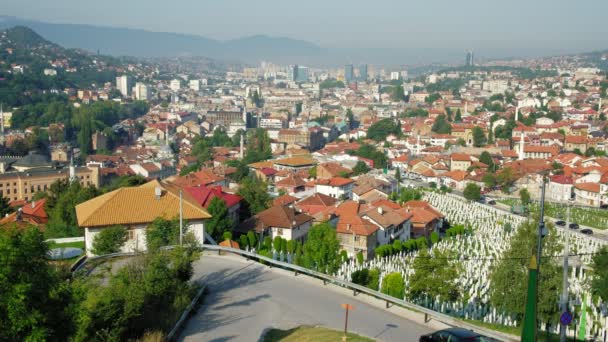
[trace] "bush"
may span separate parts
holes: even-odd
[[[249,231],[247,234],[248,244],[250,248],[257,248],[257,238],[256,234],[252,231]]]
[[[270,251],[272,247],[272,241],[271,237],[265,237],[263,241],[263,248],[267,250],[268,251]]]
[[[245,250],[248,247],[249,241],[246,235],[241,235],[239,239],[241,249]]]
[[[359,270],[352,273],[352,282],[359,285],[366,286],[368,285],[369,281],[369,270],[367,269],[361,269],[363,270]]]
[[[295,252],[296,246],[296,241],[294,240],[290,240],[288,241],[287,242],[287,249],[288,253],[293,254]]]
[[[348,261],[348,255],[346,251],[344,250],[343,249],[340,253],[340,258],[343,264],[344,263]]]
[[[356,255],[357,261],[359,265],[362,265],[364,261],[364,257],[362,252],[360,250]]]
[[[222,233],[223,237],[223,240],[232,240],[232,233],[230,231],[226,231]]]
[[[281,239],[281,245],[280,249],[282,254],[285,255],[286,255],[288,250],[287,247],[287,240],[285,239]]]
[[[384,277],[382,284],[381,292],[399,299],[404,299],[405,284],[401,273],[397,272],[393,272]]]
[[[115,226],[113,227],[105,228],[95,235],[92,247],[92,252],[97,255],[102,255],[115,253],[119,252],[121,248],[125,242],[127,238],[127,231],[124,227],[120,226]]]
[[[430,236],[431,241],[433,245],[439,242],[439,234],[435,231],[433,231]]]
[[[279,253],[281,248],[281,242],[282,238],[280,236],[276,236],[273,241],[273,251],[277,253]]]
[[[372,269],[368,272],[368,280],[367,287],[373,290],[378,291],[379,287],[380,275],[380,270],[376,268]]]
[[[403,248],[402,243],[400,240],[395,240],[393,243],[393,250],[395,254],[399,253],[401,252]]]
[[[422,249],[427,247],[428,246],[427,239],[425,237],[421,237],[415,240],[417,249]]]

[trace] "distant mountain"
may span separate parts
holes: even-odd
[[[117,56],[152,57],[197,56],[204,56],[217,59],[230,60],[239,60],[245,62],[254,63],[264,60],[276,62],[287,62],[296,63],[318,58],[325,53],[323,49],[309,42],[287,38],[279,38],[260,35],[225,41],[214,40],[202,36],[172,33],[154,32],[136,29],[115,28],[73,24],[58,24],[22,19],[14,17],[0,16],[0,29],[16,26],[26,26],[31,28],[47,39],[63,46],[71,48],[79,48],[94,52]]]

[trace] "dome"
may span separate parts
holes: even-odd
[[[33,168],[46,167],[50,167],[52,166],[50,158],[48,156],[31,151],[29,154],[15,162],[12,166],[17,170],[21,171]]]

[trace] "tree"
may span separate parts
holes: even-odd
[[[68,341],[75,328],[75,314],[73,310],[73,295],[68,283],[61,279],[55,269],[48,263],[47,256],[48,247],[44,241],[44,235],[35,227],[18,228],[14,226],[7,226],[0,230],[0,275],[0,331],[0,340],[7,341]]]
[[[382,141],[386,140],[386,137],[392,134],[399,136],[401,135],[401,127],[398,121],[391,119],[386,118],[376,122],[370,126],[367,132],[367,137],[374,140],[378,141]]]
[[[1,198],[0,196],[0,217],[4,217],[8,214],[9,214],[14,210],[10,207],[9,202],[9,201],[7,197],[2,196]]]
[[[339,267],[339,254],[340,244],[337,238],[335,229],[325,222],[314,226],[308,231],[308,238],[303,247],[304,257],[304,263],[305,267],[319,271],[328,274],[333,274]]]
[[[179,244],[179,219],[168,220],[161,218],[157,218],[146,228],[146,237],[147,249],[150,251],[155,251],[164,246]],[[139,247],[143,249],[144,245]],[[184,233],[187,231],[184,228]]]
[[[484,184],[486,187],[491,189],[495,187],[496,185],[496,176],[492,173],[487,173],[483,176],[482,180],[484,183]]]
[[[356,259],[358,264],[361,265],[362,265],[364,261],[364,257],[362,252],[360,250],[356,255]]]
[[[382,286],[381,291],[383,293],[399,299],[403,299],[405,294],[405,284],[402,276],[400,272],[394,272],[385,276],[382,282]]]
[[[463,192],[463,196],[468,200],[473,201],[479,201],[481,197],[481,190],[479,186],[477,184],[473,183],[468,183],[465,188]]]
[[[530,204],[530,201],[531,197],[529,192],[526,188],[522,188],[519,192],[520,198],[522,205],[526,206]]]
[[[208,220],[207,225],[207,231],[213,238],[217,240],[221,237],[223,233],[231,230],[233,226],[233,223],[229,213],[228,207],[227,207],[225,202],[220,198],[216,196],[212,198],[207,210],[212,217]]]
[[[308,170],[308,174],[310,178],[316,178],[317,176],[317,165],[314,166]]]
[[[270,207],[271,197],[267,191],[267,184],[263,182],[252,179],[254,178],[246,177],[243,181],[239,189],[238,193],[243,199],[245,205],[244,208],[246,217],[256,214]]]
[[[498,184],[502,187],[502,191],[506,193],[507,193],[514,182],[516,178],[514,171],[511,167],[505,167],[497,174],[496,178],[497,184]]]
[[[257,248],[258,244],[257,236],[253,231],[249,231],[248,233],[247,231],[248,246],[251,248]]]
[[[390,95],[391,101],[397,102],[404,101],[405,99],[404,89],[402,85],[399,84],[391,88],[391,92]]]
[[[604,246],[593,258],[592,269],[593,267],[593,275],[591,283],[591,288],[593,293],[598,296],[602,298],[608,298],[608,247]]]
[[[346,118],[348,122],[350,130],[356,128],[356,124],[352,110],[349,107],[346,112]]]
[[[395,178],[397,181],[399,187],[399,183],[400,185],[402,180],[401,172],[399,168],[397,168],[395,174]]]
[[[246,250],[249,245],[249,241],[247,235],[243,235],[245,234],[241,235],[240,235],[239,239],[240,247],[241,249]]]
[[[458,109],[455,116],[454,121],[454,122],[458,123],[462,122],[461,110],[459,109]]]
[[[483,131],[483,129],[478,126],[475,126],[472,131],[473,139],[473,145],[476,147],[482,147],[486,145],[487,141],[487,139]]]
[[[102,255],[115,253],[119,252],[121,248],[125,242],[127,238],[127,230],[122,226],[114,226],[112,227],[104,228],[97,234],[95,236],[92,246],[92,252],[97,255]]]
[[[367,286],[369,279],[369,269],[363,268],[365,269],[358,270],[352,273],[351,276],[351,281],[356,284],[364,286]]]
[[[378,268],[374,268],[369,271],[369,274],[367,287],[375,291],[379,290],[380,275],[380,271]]]
[[[433,299],[437,298],[441,301],[454,301],[458,299],[460,295],[459,289],[455,281],[460,269],[459,263],[450,263],[447,259],[450,255],[435,249],[432,255],[425,249],[421,249],[419,253],[414,260],[413,266],[414,272],[410,279],[408,292],[411,297],[415,299],[420,299],[426,297]]]
[[[479,161],[481,162],[487,165],[488,165],[490,171],[495,171],[495,164],[489,152],[485,151],[484,151],[480,154]]]
[[[442,114],[438,116],[432,126],[431,130],[436,133],[441,134],[450,134],[451,132],[451,126],[447,120],[446,121],[446,116]]]
[[[368,173],[370,169],[365,162],[362,161],[358,161],[353,169],[354,175],[359,175]]]
[[[525,306],[528,280],[528,270],[531,258],[537,254],[537,234],[538,226],[536,220],[529,220],[520,225],[511,239],[509,248],[505,251],[502,258],[491,268],[490,279],[492,285],[490,289],[490,302],[497,310],[516,315],[518,322],[522,320]],[[547,322],[556,321],[559,313],[558,301],[561,293],[562,269],[553,258],[542,258],[540,266],[539,283],[537,305],[538,315],[541,320]],[[542,251],[545,256],[559,255],[562,247],[553,223],[547,222],[548,233],[543,239]]]

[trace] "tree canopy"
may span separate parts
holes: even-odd
[[[339,253],[340,245],[335,229],[325,222],[321,224],[318,224],[310,228],[307,239],[303,246],[304,258],[303,262],[305,267],[319,271],[328,274],[333,274],[339,268],[340,262]]]
[[[392,134],[399,136],[402,134],[401,127],[398,121],[391,119],[386,118],[374,123],[369,128],[367,132],[367,137],[374,140],[379,141],[385,141],[386,137]]]

